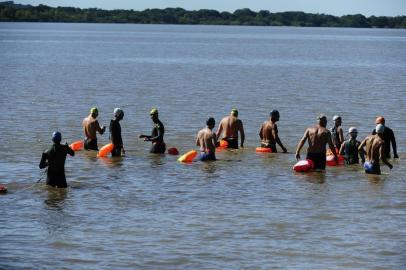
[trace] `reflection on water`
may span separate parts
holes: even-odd
[[[0,182],[8,186],[9,192],[0,198],[0,269],[88,269],[257,269],[279,268],[318,269],[342,268],[373,269],[403,269],[405,260],[406,204],[404,173],[405,169],[406,126],[404,97],[405,81],[406,31],[385,29],[350,29],[141,25],[0,23],[0,88],[2,93],[0,111],[1,142]],[[292,170],[295,148],[305,129],[315,124],[315,116],[322,112],[328,115],[328,127],[332,126],[331,116],[341,114],[344,130],[351,126],[358,127],[360,140],[371,132],[376,115],[384,115],[388,125],[395,131],[400,157],[394,164],[393,170],[383,167],[381,176],[366,175],[361,166],[327,167],[325,173],[296,174]],[[38,167],[41,152],[49,146],[51,131],[60,130],[65,141],[72,142],[83,137],[82,120],[93,106],[99,107],[99,123],[107,124],[115,107],[124,108],[126,116],[121,125],[126,156],[98,159],[96,151],[80,151],[66,160],[67,190],[45,187],[45,179],[36,184],[41,174]],[[237,106],[244,124],[246,140],[244,149],[219,151],[215,162],[178,163],[178,156],[149,154],[150,145],[138,139],[138,134],[151,129],[150,107],[157,107],[165,127],[165,143],[183,153],[195,148],[196,134],[208,116],[213,116],[218,121]],[[259,145],[258,129],[274,108],[280,111],[279,135],[290,153],[257,154],[254,149]],[[100,147],[109,142],[108,133],[98,137]]]

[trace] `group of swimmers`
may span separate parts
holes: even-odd
[[[371,135],[367,136],[362,142],[357,141],[357,128],[351,127],[348,132],[349,139],[345,140],[343,130],[341,126],[342,120],[340,116],[333,116],[334,126],[331,130],[327,129],[327,117],[320,114],[317,118],[317,125],[306,130],[296,149],[296,159],[300,161],[300,150],[308,140],[307,158],[313,162],[315,170],[324,170],[326,165],[326,144],[330,148],[327,154],[332,154],[337,162],[339,155],[343,155],[347,164],[358,164],[360,157],[366,173],[380,174],[380,159],[392,170],[392,166],[387,160],[390,156],[390,144],[392,144],[394,158],[398,158],[395,138],[392,130],[385,126],[385,119],[381,117],[376,118],[376,126]],[[213,131],[216,123],[214,118],[210,117],[206,122],[206,127],[197,132],[196,145],[200,147],[199,159],[203,161],[216,160],[216,149],[219,145],[219,141],[225,141],[226,148],[237,149],[244,146],[245,136],[243,123],[238,117],[238,110],[233,108],[230,114],[222,119],[216,132]],[[47,174],[47,184],[56,187],[62,188],[67,187],[64,166],[67,154],[74,156],[74,152],[67,144],[61,145],[62,135],[57,131],[52,134],[53,145],[48,150],[44,151],[39,165],[41,169],[48,167]],[[276,145],[279,145],[283,152],[288,153],[278,135],[278,128],[276,122],[279,122],[280,114],[276,109],[270,112],[270,118],[262,124],[259,133],[262,148],[269,149],[269,152],[277,153]],[[84,142],[84,150],[98,150],[97,137],[97,132],[102,135],[107,128],[100,125],[97,119],[99,110],[95,107],[90,109],[90,113],[82,122],[85,137]],[[140,134],[139,138],[152,143],[150,152],[161,154],[166,152],[166,146],[164,140],[164,125],[159,119],[158,109],[154,108],[149,112],[154,126],[150,135]],[[113,114],[114,116],[109,125],[110,140],[113,145],[112,156],[120,156],[125,153],[121,132],[120,122],[124,117],[124,110],[115,107]]]

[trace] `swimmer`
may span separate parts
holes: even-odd
[[[216,138],[220,138],[223,132],[223,135],[222,140],[224,140],[228,142],[228,148],[238,149],[238,133],[240,133],[241,141],[241,145],[239,146],[244,147],[245,135],[242,121],[238,118],[238,110],[233,108],[229,116],[224,117],[221,121],[219,125],[219,127],[216,133]]]
[[[284,153],[288,152],[287,151],[287,150],[283,145],[278,135],[278,128],[276,124],[277,121],[279,121],[280,115],[278,111],[277,110],[273,110],[270,114],[270,119],[262,124],[259,134],[259,136],[261,140],[261,147],[266,148],[271,148],[273,153],[277,153],[276,143],[281,147]]]
[[[215,125],[215,119],[211,117],[206,121],[207,128],[202,129],[197,133],[196,145],[201,147],[200,148],[200,153],[199,158],[201,161],[216,160],[215,152],[217,140],[216,138],[216,134],[212,131]]]
[[[361,157],[362,163],[363,165],[365,161],[365,160],[363,151],[358,151],[358,150],[360,143],[356,138],[358,133],[357,129],[354,127],[350,127],[348,131],[349,136],[350,134],[350,139],[347,140],[342,143],[339,153],[345,157],[346,163],[346,164],[350,165],[351,164],[358,164],[359,162],[359,156]]]
[[[331,127],[332,140],[334,145],[338,152],[344,140],[343,130],[342,127],[341,128],[342,120],[341,116],[335,115],[333,118],[334,123],[334,127],[332,129]]]
[[[110,140],[114,147],[112,151],[112,156],[120,156],[123,154],[125,154],[125,150],[124,150],[121,132],[121,126],[119,122],[123,119],[124,115],[124,114],[123,110],[119,108],[115,108],[113,112],[115,118],[110,121],[109,132],[110,130]]]
[[[385,152],[386,158],[390,158],[391,157],[390,150],[390,144],[392,144],[393,151],[394,155],[394,158],[398,158],[396,141],[393,130],[386,126],[385,123],[385,118],[381,116],[380,116],[376,118],[376,125],[381,124],[385,127],[384,130],[383,135],[383,139],[385,143]],[[372,135],[374,135],[376,134],[376,130],[372,130]]]
[[[359,147],[359,151],[363,151],[363,147],[366,146],[366,160],[364,164],[365,173],[370,174],[374,174],[379,175],[381,174],[380,163],[379,163],[381,159],[384,164],[386,164],[391,170],[393,167],[387,160],[385,147],[384,136],[383,137],[385,127],[381,124],[378,124],[375,129],[375,135],[370,135],[365,138],[361,143]]]
[[[151,150],[150,148],[150,153],[165,153],[166,149],[166,145],[164,142],[164,133],[165,131],[164,126],[162,123],[159,119],[158,114],[158,110],[154,107],[150,112],[151,120],[153,121],[154,125],[150,136],[146,135],[140,135],[139,138],[143,138],[145,142],[146,141],[151,141],[152,143]]]
[[[96,132],[98,132],[102,135],[105,131],[106,127],[104,126],[100,127],[98,120],[96,119],[98,116],[98,110],[96,107],[92,107],[94,108],[91,108],[89,116],[85,118],[84,119],[82,123],[83,129],[85,134],[84,149],[89,150],[98,150],[97,139]]]
[[[53,187],[62,188],[66,188],[67,186],[66,178],[65,173],[65,167],[64,169],[67,153],[71,156],[75,156],[75,153],[67,144],[63,145],[60,144],[62,137],[61,132],[55,131],[52,136],[53,145],[47,150],[43,152],[39,166],[40,170],[48,167],[46,184]]]

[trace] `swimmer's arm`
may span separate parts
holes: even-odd
[[[309,131],[309,129],[307,129],[304,134],[301,140],[300,140],[296,150],[296,159],[299,160],[300,160],[300,151],[302,148],[308,137]]]
[[[98,121],[96,119],[96,128],[99,133],[102,134],[105,132],[106,128],[105,126],[100,127],[100,125]]]
[[[286,154],[287,150],[283,145],[278,135],[278,133],[276,129],[273,129],[272,132],[274,136],[276,143],[282,148],[283,152],[285,152]]]
[[[259,132],[259,136],[262,142],[263,139],[263,135],[262,134],[264,126],[264,124],[262,124]]]
[[[344,152],[345,148],[345,142],[343,142],[340,147],[339,154],[342,155],[343,155],[345,151]]]
[[[341,128],[340,127],[339,134],[340,143],[343,143],[344,141],[343,129]]]
[[[330,149],[334,155],[334,156],[336,160],[337,163],[338,161],[338,159],[336,150],[334,145],[332,141],[331,135],[332,134],[328,133],[328,144]]]
[[[364,139],[360,144],[358,148],[358,151],[361,152],[361,150],[364,154],[364,149],[363,149],[366,144],[366,139]]]
[[[67,143],[65,144],[67,149],[67,153],[72,156],[76,155],[75,154],[75,152],[71,149]]]
[[[221,121],[219,125],[219,127],[216,133],[216,138],[219,138],[223,130],[223,121]]]
[[[245,139],[245,135],[242,121],[240,119],[239,124],[240,122],[239,126],[239,130],[241,138],[241,147],[243,147]]]
[[[200,146],[200,142],[199,138],[200,136],[200,132],[199,132],[196,138],[196,146]]]
[[[393,132],[392,132],[390,140],[391,140],[392,147],[394,155],[394,158],[398,158],[397,149],[397,147],[395,137]]]
[[[41,162],[40,160],[39,168],[42,169],[47,167],[48,166],[47,159],[47,155],[44,151],[44,153],[42,153]]]
[[[383,145],[381,145],[379,153],[380,155],[380,159],[384,162],[382,163],[386,164],[391,170],[393,167],[388,161],[386,157],[385,150],[385,146]]]
[[[362,164],[366,163],[365,162],[365,152],[363,148],[359,149],[359,145],[361,144],[359,143],[357,143],[359,144],[357,147],[358,147],[358,151],[359,155],[361,158]]]

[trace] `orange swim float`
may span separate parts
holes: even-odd
[[[192,150],[183,155],[177,160],[180,162],[189,163],[193,161],[193,159],[197,156],[197,152],[196,150]]]
[[[314,168],[314,164],[312,160],[308,159],[304,160],[301,160],[296,163],[293,167],[293,170],[297,172],[308,172]]]
[[[111,143],[108,144],[102,147],[99,151],[97,156],[100,157],[104,157],[108,155],[106,154],[109,154],[114,149],[114,145]]]
[[[82,150],[84,146],[84,143],[81,139],[80,141],[76,141],[69,145],[72,150],[74,151],[78,151]]]
[[[257,147],[256,150],[256,152],[261,153],[272,153],[272,149],[271,148],[261,147]]]

